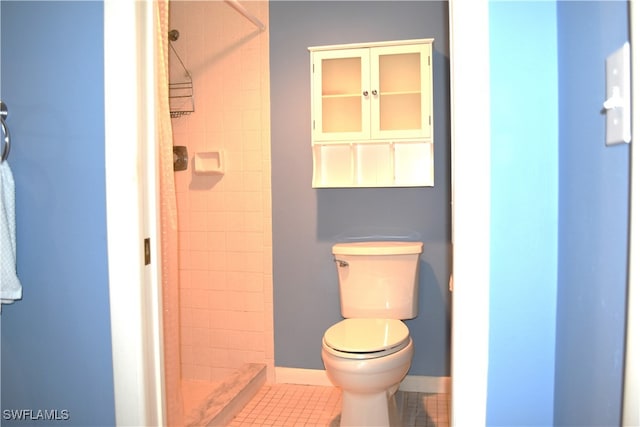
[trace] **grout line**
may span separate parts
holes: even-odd
[[[339,425],[341,406],[341,397],[340,390],[334,387],[291,384],[267,384],[260,389],[255,396],[231,422],[227,427],[268,426],[276,426],[280,427],[299,426],[337,427]],[[409,392],[403,392],[403,397],[398,401],[403,421],[403,427],[423,427],[427,426],[440,427],[449,427],[449,394],[440,394]]]

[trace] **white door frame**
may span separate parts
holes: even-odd
[[[141,240],[150,234],[153,242],[158,242],[155,233],[157,220],[146,206],[155,206],[156,185],[153,169],[155,163],[154,138],[153,92],[149,85],[153,80],[153,25],[152,0],[104,0],[105,74],[105,161],[107,192],[107,227],[116,425],[164,425],[164,419],[160,292],[160,276],[143,268]],[[489,208],[490,172],[488,0],[449,0],[450,51],[451,55],[452,215],[455,289],[453,293],[452,346],[452,425],[485,425],[488,358],[489,273]],[[158,266],[157,258],[151,264]]]
[[[489,329],[490,203],[490,94],[489,53],[489,0],[449,0],[451,108],[452,182],[452,240],[453,250],[452,337],[451,362],[452,368],[451,425],[456,426],[486,425]]]
[[[627,308],[627,319],[624,390],[623,397],[623,415],[622,420],[624,426],[640,426],[640,367],[638,363],[640,355],[640,264],[637,260],[640,254],[640,147],[631,145],[631,161],[630,172],[631,176],[630,207],[629,262]],[[634,31],[635,25],[640,25],[640,7],[637,1],[630,1],[630,21],[629,25],[631,34],[632,102],[632,128],[634,133],[640,134],[640,32]],[[634,144],[638,144],[637,140]]]
[[[157,171],[155,100],[156,87],[155,68],[156,37],[153,0],[104,0],[105,112],[105,159],[108,258],[115,410],[116,426],[145,426],[164,425],[164,390],[160,264],[158,244]],[[151,240],[151,263],[145,266],[145,251],[143,241],[147,236]]]

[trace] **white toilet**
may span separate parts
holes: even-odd
[[[342,314],[345,319],[330,327],[324,334],[322,345],[322,357],[327,375],[332,383],[342,389],[342,401],[341,426],[394,426],[399,424],[394,395],[410,367],[414,349],[408,328],[401,320],[415,318],[418,312],[418,284],[419,258],[423,246],[422,242],[379,241],[369,242],[340,243],[332,246],[338,273]]]

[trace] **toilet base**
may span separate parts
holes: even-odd
[[[400,426],[395,395],[401,382],[409,370],[414,349],[413,342],[410,338],[408,344],[396,352],[383,357],[366,359],[354,359],[338,357],[331,353],[323,341],[322,357],[329,380],[342,389],[342,404],[341,427]]]
[[[395,396],[395,393],[390,395],[386,390],[375,394],[367,394],[353,393],[343,390],[342,395],[342,411],[340,421],[340,427],[361,427],[365,426],[370,427],[385,427],[400,426],[401,424],[398,414]]]

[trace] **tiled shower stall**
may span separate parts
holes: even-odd
[[[175,173],[179,221],[179,231],[181,366],[183,380],[217,382],[247,362],[267,364],[267,379],[274,379],[273,318],[271,243],[270,145],[268,31],[261,31],[224,1],[171,1],[169,28],[178,30],[180,35],[169,52],[171,81],[184,77],[175,56],[176,52],[193,78],[194,113],[172,119],[174,146],[186,146],[189,154],[188,170]],[[194,173],[194,155],[223,151],[223,175]],[[268,2],[242,2],[263,22],[268,22]]]

